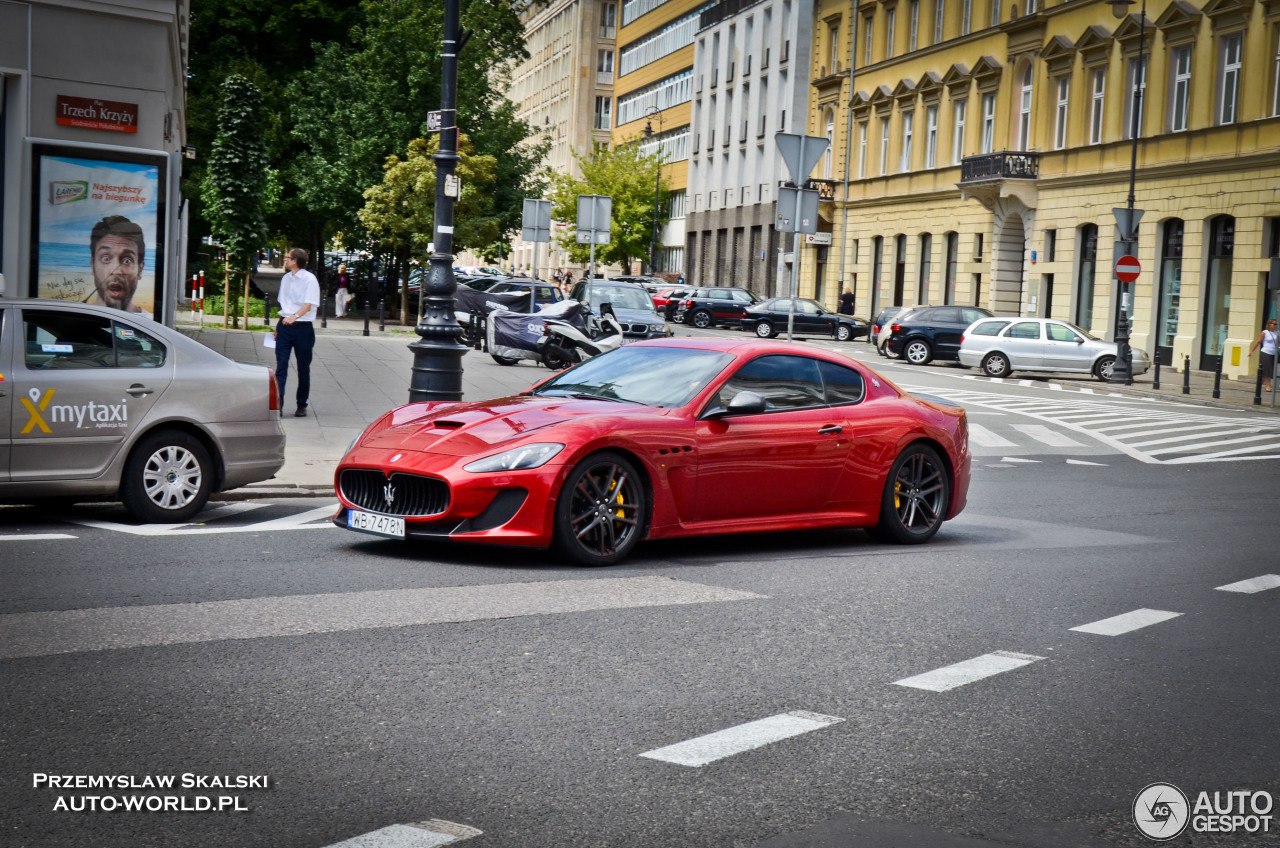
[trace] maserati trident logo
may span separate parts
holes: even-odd
[[[383,492],[384,500],[388,508],[392,507],[394,505],[395,497],[395,489],[393,484],[389,480],[384,487]]]

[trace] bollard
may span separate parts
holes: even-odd
[[[1222,360],[1220,356],[1216,372],[1215,370],[1214,386],[1212,394],[1213,399],[1220,399],[1221,395],[1220,390],[1220,384],[1222,373]]]
[[[1261,406],[1262,401],[1262,390],[1263,374],[1261,369],[1259,368],[1255,385],[1255,393],[1253,399],[1253,404]]]
[[[385,299],[382,293],[380,291],[379,298],[379,332],[385,332],[385,324],[384,305]]]
[[[363,336],[370,336],[370,313],[369,292],[366,290],[363,308],[363,315],[364,319]]]
[[[1158,352],[1155,357],[1154,368],[1153,390],[1159,390],[1161,387],[1160,374],[1161,362],[1161,358]]]
[[[320,324],[321,328],[327,328],[327,311],[328,285],[329,271],[322,271],[325,282],[321,284],[322,291],[321,295],[320,314]]]
[[[1182,394],[1186,395],[1190,395],[1190,358],[1188,354],[1184,359],[1183,383]]]

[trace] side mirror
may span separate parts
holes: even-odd
[[[728,405],[727,414],[732,415],[759,414],[766,410],[766,402],[764,398],[752,391],[741,391],[732,398]]]

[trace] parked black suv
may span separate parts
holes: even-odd
[[[987,317],[993,317],[993,313],[983,308],[966,306],[935,306],[915,309],[903,315],[903,320],[891,323],[888,328],[889,336],[885,346],[889,353],[899,355],[911,364],[923,365],[936,358],[957,360],[961,338],[964,330],[974,322]]]
[[[755,295],[742,287],[699,287],[690,289],[678,306],[673,320],[704,329],[722,324],[736,329],[741,327],[741,319],[746,317],[746,308],[761,300]]]

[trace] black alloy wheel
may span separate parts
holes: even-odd
[[[627,555],[642,537],[648,517],[648,505],[643,483],[638,473],[629,461],[617,453],[606,451],[588,456],[571,471],[557,499],[554,526],[553,547],[561,556],[579,565],[590,566],[612,565]]]
[[[700,329],[705,329],[713,325],[713,321],[711,313],[701,309],[693,312],[689,319],[689,323]]]
[[[992,352],[985,356],[981,363],[981,367],[984,373],[989,377],[998,379],[1008,377],[1011,372],[1010,364],[1008,358],[1003,353],[997,352]]]
[[[774,337],[775,333],[771,322],[764,320],[760,320],[755,327],[755,334],[760,338],[766,339]]]
[[[1095,365],[1093,371],[1095,377],[1102,382],[1110,382],[1113,376],[1116,362],[1116,357],[1108,355],[1100,358]]]
[[[940,528],[949,506],[951,484],[946,468],[936,452],[929,446],[917,443],[907,447],[895,462],[887,478],[882,498],[879,523],[869,531],[878,540],[901,544],[920,544],[932,538]]]
[[[163,430],[146,435],[134,448],[125,465],[120,494],[124,505],[135,518],[147,523],[182,523],[195,516],[205,505],[211,493],[214,464],[205,446],[193,436],[177,430]]]

